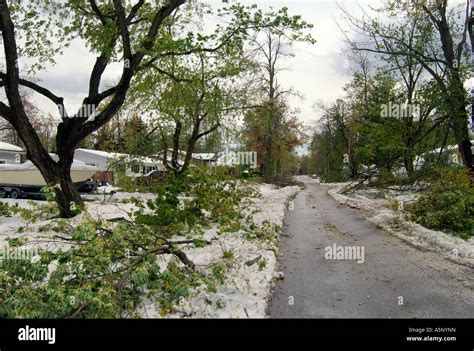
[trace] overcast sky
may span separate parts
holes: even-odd
[[[342,14],[338,4],[349,10],[354,14],[360,12],[360,7],[367,9],[369,4],[381,3],[377,0],[356,1],[314,0],[284,1],[263,1],[257,2],[263,7],[270,2],[274,7],[285,6],[289,8],[290,14],[301,14],[305,20],[314,25],[312,33],[317,42],[314,46],[306,43],[296,43],[294,52],[295,57],[288,59],[285,65],[291,70],[281,72],[280,83],[285,86],[291,86],[303,94],[304,100],[293,99],[292,104],[301,110],[300,118],[309,124],[313,124],[318,115],[313,109],[314,103],[318,101],[331,102],[343,94],[342,88],[350,80],[351,70],[343,53],[345,47],[343,34],[336,24],[336,21],[341,19]]]
[[[352,71],[345,63],[345,56],[341,53],[345,47],[342,34],[335,22],[342,16],[338,3],[355,15],[360,14],[360,7],[368,10],[370,5],[381,4],[381,0],[326,0],[299,0],[295,1],[269,0],[243,0],[242,3],[256,3],[263,9],[273,6],[275,8],[285,6],[289,8],[290,14],[300,14],[307,21],[314,25],[312,33],[317,42],[313,45],[307,44],[297,44],[294,48],[295,56],[283,64],[291,69],[281,73],[279,81],[285,87],[292,87],[303,94],[304,100],[292,99],[292,105],[301,109],[300,119],[313,126],[318,115],[313,109],[314,103],[318,101],[330,102],[343,95],[342,87],[349,81]],[[37,75],[43,85],[57,94],[65,98],[66,106],[70,106],[72,111],[74,106],[80,104],[87,92],[88,80],[95,58],[86,48],[80,40],[75,40],[71,45],[57,61],[57,65]],[[106,71],[104,75],[105,84],[115,82],[121,70],[120,64],[115,64]],[[43,109],[57,116],[57,109],[50,101],[40,97],[35,100]],[[219,4],[222,0],[209,0],[210,3]]]

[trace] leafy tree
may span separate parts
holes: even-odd
[[[83,202],[72,181],[70,173],[74,151],[87,137],[108,123],[123,105],[135,76],[155,66],[163,57],[184,56],[199,52],[216,51],[216,47],[208,47],[209,42],[217,42],[217,48],[234,39],[243,41],[248,35],[248,30],[263,27],[284,27],[294,22],[283,10],[265,14],[254,6],[247,7],[235,4],[218,9],[217,15],[226,19],[226,25],[219,24],[214,32],[208,35],[194,33],[193,28],[189,30],[196,7],[194,1],[176,0],[123,2],[119,0],[103,1],[92,0],[88,1],[76,0],[37,2],[9,2],[2,0],[0,4],[0,20],[5,56],[5,71],[0,73],[0,85],[4,87],[8,103],[0,103],[0,115],[14,127],[27,149],[27,156],[36,165],[48,184],[60,184],[56,191],[56,199],[63,217],[72,217],[76,213],[71,210],[71,203],[75,203],[75,207],[83,207]],[[89,89],[79,110],[71,114],[67,113],[63,98],[40,84],[26,78],[26,74],[42,69],[45,63],[53,62],[62,49],[77,37],[85,42],[89,50],[97,56],[89,78]],[[53,160],[44,146],[29,119],[20,95],[20,86],[30,89],[47,98],[57,106],[61,119],[56,132],[56,149],[58,161]],[[122,70],[116,85],[101,90],[103,72],[114,62],[122,62]],[[24,56],[35,60],[30,69],[23,68],[19,62]],[[180,32],[176,34],[167,30],[170,22],[180,23]],[[213,14],[209,8],[208,13]]]
[[[413,106],[422,106],[416,111],[406,106],[406,91],[402,76],[379,70],[374,74],[363,70],[354,74],[352,81],[345,88],[346,95],[329,106],[321,104],[322,118],[313,136],[310,149],[314,160],[316,173],[331,181],[346,179],[348,173],[353,179],[358,177],[362,168],[372,170],[364,175],[371,176],[373,171],[391,174],[405,168],[409,177],[414,177],[413,155],[420,155],[437,147],[447,145],[449,127],[443,124],[445,117],[436,111],[442,103],[436,84],[432,81],[420,83],[412,97]],[[411,173],[407,160],[407,148],[411,151]],[[408,128],[406,118],[410,119]],[[407,132],[412,133],[407,138]]]
[[[294,161],[293,154],[297,146],[303,145],[307,137],[304,131],[304,126],[298,119],[295,112],[290,109],[287,104],[282,104],[278,106],[268,106],[264,105],[246,112],[244,116],[244,127],[241,133],[243,145],[248,149],[258,153],[258,162],[265,176],[265,168],[269,162],[268,159],[277,165],[278,172],[278,176],[287,175],[292,169],[290,165]],[[278,118],[278,129],[274,131],[270,154],[268,151],[268,129],[276,115]],[[279,110],[271,113],[272,108]],[[272,179],[272,182],[279,179]],[[288,166],[284,163],[288,161]],[[267,104],[271,103],[267,100]],[[283,171],[287,168],[286,172]]]
[[[242,71],[246,69],[245,63],[242,59],[240,43],[229,42],[210,54],[202,52],[182,58],[165,59],[160,63],[160,67],[168,67],[170,74],[164,77],[151,72],[144,77],[135,90],[135,105],[146,106],[146,110],[154,112],[152,123],[160,132],[162,149],[157,152],[162,154],[164,166],[176,174],[181,174],[186,171],[190,163],[192,155],[199,141],[218,130],[231,110],[237,108],[238,102],[234,97],[238,94],[239,87],[234,81]]]
[[[348,106],[342,99],[338,99],[334,104],[327,106],[321,103],[319,107],[323,111],[322,116],[314,133],[310,145],[311,157],[314,161],[314,171],[327,181],[337,181],[344,180],[348,177],[346,166],[346,162],[350,164],[352,168],[351,173],[357,174],[357,166],[353,167],[356,159],[354,155],[355,144],[350,142],[354,139],[350,132],[349,110]]]
[[[166,183],[156,189],[158,196],[152,200],[129,199],[128,203],[133,205],[129,215],[133,220],[113,223],[86,213],[81,220],[74,223],[56,218],[44,226],[42,230],[61,233],[49,239],[55,242],[54,248],[38,249],[38,256],[31,260],[10,259],[4,256],[0,262],[0,318],[140,318],[139,309],[145,298],[153,299],[161,313],[174,312],[173,307],[177,306],[181,298],[191,295],[193,288],[199,287],[210,290],[225,282],[225,268],[216,263],[207,267],[198,267],[186,253],[190,247],[198,249],[213,243],[203,239],[202,233],[206,226],[215,225],[221,233],[230,233],[241,230],[248,235],[253,235],[255,240],[270,240],[276,233],[274,228],[256,224],[247,212],[248,198],[256,196],[255,189],[249,184],[229,178],[222,174],[216,175],[197,169],[188,173],[189,177],[177,177],[170,172]],[[0,213],[7,215],[18,212],[32,220],[51,215],[49,209],[55,206],[43,205],[33,209],[23,209],[2,204]],[[34,245],[36,241],[16,237],[8,241],[11,248],[26,248],[23,244]],[[157,257],[167,255],[169,261],[164,268]]]
[[[27,156],[38,168],[48,184],[60,184],[56,191],[56,197],[62,217],[74,216],[71,203],[82,206],[83,202],[72,181],[70,173],[75,148],[89,135],[103,126],[114,116],[123,104],[132,79],[147,57],[153,57],[175,47],[174,43],[168,43],[164,47],[159,41],[161,27],[168,17],[184,4],[185,0],[175,0],[152,3],[139,0],[133,5],[128,2],[124,4],[119,0],[104,2],[90,1],[86,3],[78,0],[38,2],[20,2],[12,3],[2,0],[0,4],[0,27],[2,34],[6,67],[5,72],[0,72],[1,84],[5,88],[8,104],[0,103],[0,115],[14,127],[27,149]],[[55,55],[61,51],[61,45],[66,45],[77,36],[86,42],[90,50],[97,55],[90,77],[88,94],[83,100],[83,106],[75,113],[69,116],[64,105],[64,99],[41,85],[25,78],[25,70],[20,74],[19,58],[26,57],[38,59],[31,68],[37,71],[45,61],[54,59]],[[56,150],[59,160],[54,162],[31,123],[20,95],[20,86],[26,87],[47,98],[57,105],[61,118],[56,135]],[[103,72],[114,61],[121,61],[123,65],[121,75],[116,85],[104,90],[100,89]],[[103,103],[100,113],[94,114],[94,109]],[[24,45],[18,38],[25,38]]]
[[[455,139],[465,167],[474,172],[472,156],[471,143],[469,136],[467,107],[469,102],[464,86],[470,66],[468,64],[469,52],[466,44],[469,25],[469,1],[466,5],[455,4],[449,8],[447,0],[409,2],[397,0],[390,0],[379,11],[387,14],[393,19],[398,15],[402,15],[402,21],[395,21],[391,20],[384,23],[379,20],[366,17],[359,19],[345,11],[346,17],[354,32],[367,37],[369,41],[360,42],[348,39],[355,50],[372,52],[386,56],[393,62],[406,65],[417,65],[423,68],[423,73],[429,75],[435,81],[443,100],[439,110],[446,118]],[[411,79],[412,88],[415,81]],[[417,69],[410,71],[416,74]]]
[[[185,57],[173,53],[153,62],[153,70],[144,72],[134,91],[134,104],[155,113],[155,128],[159,129],[162,137],[163,157],[164,166],[177,174],[183,174],[189,165],[193,151],[202,140],[207,140],[227,126],[233,127],[238,113],[246,108],[253,92],[242,81],[243,76],[256,66],[244,53],[247,41],[254,42],[253,38],[258,37],[264,28],[265,33],[279,33],[280,37],[293,35],[293,40],[308,40],[300,31],[310,26],[298,16],[290,16],[286,7],[266,14],[252,6],[248,8],[234,5],[229,8],[240,11],[250,11],[245,16],[248,28],[240,35],[221,34],[221,27],[217,26],[215,34],[208,37],[211,48],[193,53]],[[174,35],[180,28],[172,23],[167,29],[170,36]],[[242,25],[238,23],[231,23],[229,27],[234,27],[237,32]]]

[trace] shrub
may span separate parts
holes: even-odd
[[[117,176],[117,186],[121,191],[128,192],[135,192],[137,188],[137,185],[134,178],[123,174],[121,174]]]
[[[430,229],[444,231],[463,238],[467,239],[474,235],[474,188],[470,185],[469,176],[466,170],[462,169],[437,169],[436,176],[432,188],[428,191],[422,194],[418,202],[408,208],[413,215],[413,219],[420,224]]]

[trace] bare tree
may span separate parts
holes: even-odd
[[[250,53],[250,57],[259,62],[260,68],[259,74],[259,79],[255,80],[257,85],[257,89],[263,92],[265,97],[262,105],[266,112],[267,131],[265,137],[264,178],[266,182],[271,182],[275,181],[275,176],[279,174],[281,169],[281,158],[275,159],[273,154],[275,139],[279,132],[282,121],[282,107],[287,96],[297,94],[292,88],[288,89],[284,89],[278,81],[278,73],[285,69],[281,65],[281,61],[294,55],[289,51],[292,41],[286,32],[277,32],[270,30],[266,30],[262,40],[256,38],[253,43],[253,48]],[[310,37],[304,37],[303,41],[314,43],[314,40]]]

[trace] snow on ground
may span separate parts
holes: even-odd
[[[254,199],[254,207],[260,211],[254,217],[254,221],[259,224],[266,220],[272,223],[282,226],[287,203],[290,198],[295,196],[300,189],[298,186],[290,186],[282,188],[278,188],[272,185],[266,184],[262,184],[258,187],[262,197]]]
[[[337,186],[346,185],[350,184],[350,182],[346,182],[342,183],[343,182],[335,183],[326,183],[318,178],[316,175],[309,176],[307,175],[297,175],[299,176],[294,176],[294,178],[296,181],[303,182],[309,178],[311,179],[313,183],[328,186]]]
[[[340,193],[348,183],[339,183],[327,192],[337,201],[350,207],[365,210],[368,214],[367,219],[378,227],[382,228],[391,234],[420,249],[436,251],[442,254],[445,258],[464,265],[474,268],[474,236],[467,241],[440,231],[431,230],[411,221],[407,220],[403,214],[403,209],[399,208],[395,210],[391,208],[394,204],[407,203],[412,202],[417,200],[418,194],[408,190],[392,189],[387,189],[385,196],[380,196],[380,191],[375,189],[367,189],[353,192],[348,195],[344,195]]]
[[[203,240],[212,241],[212,244],[201,248],[183,246],[183,250],[196,265],[196,269],[204,271],[210,263],[222,263],[224,250],[233,251],[234,257],[228,260],[225,284],[217,286],[217,293],[208,292],[205,285],[191,291],[191,295],[186,300],[182,299],[175,308],[177,312],[165,317],[178,318],[182,317],[203,318],[211,317],[218,318],[265,318],[271,285],[277,278],[281,278],[281,272],[275,272],[278,242],[258,239],[248,239],[243,232],[217,234],[217,226],[205,230]],[[287,201],[300,190],[297,186],[279,188],[266,184],[259,184],[260,197],[253,199],[248,211],[258,211],[254,216],[254,222],[259,225],[266,221],[282,227]],[[127,212],[133,210],[134,206],[130,204],[123,204],[118,201],[133,196],[144,199],[153,198],[153,194],[127,193],[116,193],[112,197],[100,195],[88,195],[86,203],[87,211],[92,217],[108,219],[120,217],[128,218]],[[39,232],[39,228],[51,221],[44,221],[29,225],[25,220],[15,217],[8,218],[0,216],[0,246],[6,245],[6,237],[26,236],[31,240],[40,238],[47,239],[47,234]],[[146,300],[139,311],[144,317],[155,318],[161,317],[154,301]],[[30,208],[33,202],[26,200],[1,199],[2,202],[7,202],[11,205],[17,202],[20,207]],[[170,256],[166,255],[159,258],[161,267],[165,268]],[[265,264],[255,263],[249,266],[245,263],[260,257],[260,261],[265,260]],[[79,222],[83,213],[70,221]],[[18,227],[25,227],[19,234]],[[46,202],[35,201],[34,203],[46,204]],[[106,189],[108,193],[117,189]],[[48,245],[48,240],[43,240],[47,243],[39,246]]]

